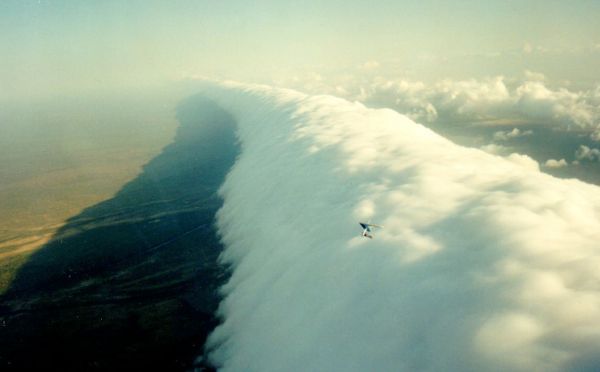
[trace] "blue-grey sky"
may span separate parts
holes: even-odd
[[[374,60],[385,73],[411,73],[418,79],[465,78],[520,73],[525,69],[543,73],[557,79],[576,81],[597,80],[600,74],[596,69],[600,56],[600,2],[587,0],[563,1],[394,1],[337,0],[292,2],[271,0],[253,1],[97,1],[0,1],[0,99],[39,97],[56,94],[75,94],[90,91],[140,87],[190,76],[201,76],[263,82],[304,71],[312,71],[324,74],[346,71]]]

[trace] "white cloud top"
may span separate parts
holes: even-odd
[[[233,275],[223,290],[226,296],[219,310],[224,322],[210,337],[211,358],[223,371],[441,371],[526,371],[591,370],[600,368],[600,246],[600,188],[574,180],[560,180],[540,172],[536,162],[518,154],[507,159],[456,145],[392,110],[375,110],[331,96],[307,96],[293,91],[232,84],[207,86],[204,92],[236,116],[242,151],[220,191],[225,201],[218,215],[218,226],[226,247],[221,259],[232,266]],[[368,220],[385,225],[372,240],[360,237],[359,221]],[[500,82],[492,82],[485,89],[499,90],[492,102],[504,100]],[[454,98],[462,108],[475,98],[466,95]]]

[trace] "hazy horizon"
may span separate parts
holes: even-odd
[[[525,1],[459,2],[449,3],[441,1],[308,1],[299,5],[271,0],[248,3],[241,1],[216,2],[210,1],[97,1],[77,2],[41,1],[5,1],[0,4],[0,47],[3,57],[0,63],[1,101],[19,100],[60,95],[75,95],[150,87],[197,76],[253,82],[269,83],[319,74],[327,77],[350,75],[357,80],[375,75],[383,78],[409,78],[429,83],[444,79],[459,80],[499,76],[518,77],[526,71],[544,74],[554,85],[590,88],[597,83],[600,73],[595,67],[600,61],[600,4],[592,1],[559,2]]]

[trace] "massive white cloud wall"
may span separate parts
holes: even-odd
[[[223,289],[225,297],[219,311],[224,321],[209,338],[210,360],[225,371],[387,371],[442,370],[473,371],[598,370],[600,366],[600,248],[600,188],[573,180],[560,180],[539,172],[537,163],[525,156],[497,157],[478,150],[460,147],[392,110],[375,110],[329,96],[307,96],[293,91],[232,84],[208,84],[202,91],[236,116],[242,152],[220,190],[225,202],[218,215],[218,227],[226,247],[221,259],[232,266],[233,276]],[[371,240],[360,237],[358,222],[368,220],[385,225]]]

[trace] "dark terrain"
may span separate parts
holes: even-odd
[[[216,193],[238,152],[233,118],[214,104],[195,95],[179,105],[177,115],[180,124],[174,141],[144,167],[141,174],[122,188],[114,197],[91,207],[73,217],[40,249],[33,253],[21,267],[0,300],[0,370],[55,370],[68,371],[142,369],[173,371],[207,367],[193,361],[201,354],[206,337],[218,322],[214,315],[219,301],[218,288],[227,277],[227,270],[218,264],[217,259],[222,249],[214,225],[215,214],[222,202]]]

